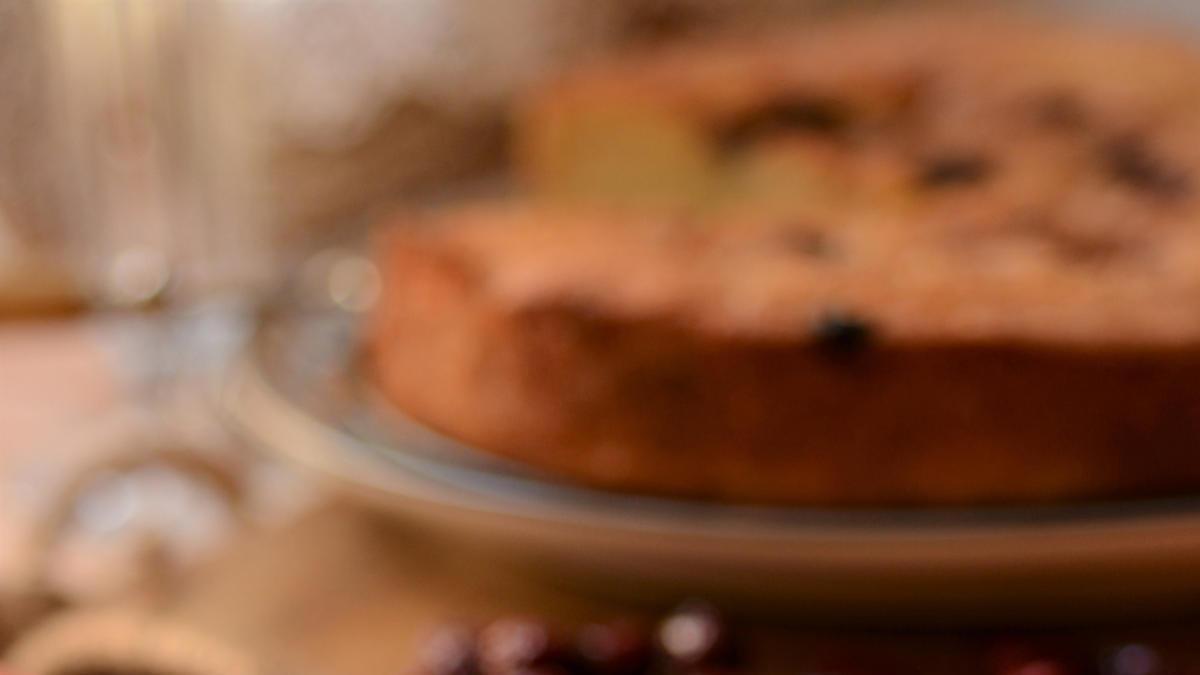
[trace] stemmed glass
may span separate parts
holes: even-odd
[[[276,257],[248,186],[251,112],[256,100],[239,67],[236,42],[223,21],[224,3],[214,0],[107,0],[81,3],[70,0],[41,0],[38,19],[47,56],[48,120],[57,162],[60,246],[105,331],[116,345],[130,382],[127,432],[119,459],[106,458],[63,498],[81,505],[75,527],[94,540],[134,529],[144,559],[164,567],[164,557],[192,545],[198,532],[214,525],[204,501],[229,501],[226,484],[240,480],[218,425],[206,414],[204,387],[247,326],[248,309],[276,270]],[[69,528],[71,518],[59,514],[54,525]]]

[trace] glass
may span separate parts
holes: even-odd
[[[218,543],[214,532],[225,534],[241,522],[212,516],[226,511],[221,494],[208,489],[189,466],[200,465],[232,478],[244,465],[229,454],[231,446],[207,406],[207,383],[239,341],[252,304],[279,265],[251,181],[254,96],[234,36],[224,23],[226,3],[212,0],[37,0],[38,46],[44,50],[46,111],[57,221],[47,228],[94,313],[88,320],[102,326],[118,349],[118,368],[131,385],[128,408],[107,413],[124,422],[118,451],[87,447],[81,461],[112,461],[112,469],[79,488],[78,507],[62,517],[68,536],[51,566],[37,573],[55,576],[52,584],[78,596],[71,583],[91,584],[87,566],[99,558],[104,569],[122,567],[122,555],[132,555],[133,577],[156,568],[137,556],[181,562]]]
[[[79,3],[66,0],[48,0],[42,5],[46,42],[51,51],[51,107],[62,163],[64,240],[88,291],[102,306],[137,307],[164,300],[176,301],[261,281],[270,249],[251,201],[236,188],[247,183],[246,119],[253,106],[249,89],[238,76],[236,44],[222,25],[223,3],[192,0],[111,0]]]

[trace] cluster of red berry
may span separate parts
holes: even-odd
[[[500,618],[479,629],[457,624],[445,626],[430,636],[420,652],[417,675],[723,675],[758,670],[745,645],[720,612],[708,603],[689,601],[653,625],[627,620],[588,624],[574,631],[561,631],[540,619],[525,616]],[[1024,641],[992,643],[970,671],[994,675],[1187,675],[1184,671],[1167,664],[1156,649],[1143,643],[1118,644],[1114,647],[1079,652],[1040,648]],[[875,675],[878,668],[843,664],[814,671],[799,670],[810,675]],[[911,670],[898,666],[883,668],[887,675]],[[928,670],[914,667],[913,673]]]
[[[708,603],[690,602],[681,606],[653,627],[625,620],[584,625],[571,635],[556,630],[544,621],[528,617],[503,617],[478,630],[458,625],[444,627],[426,641],[419,660],[420,675],[643,675],[657,671],[695,674],[732,671],[743,666],[743,649],[720,613]]]

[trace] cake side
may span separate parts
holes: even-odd
[[[603,219],[508,208],[474,208],[390,233],[383,247],[384,292],[369,335],[374,377],[386,395],[412,417],[461,440],[561,477],[605,488],[744,501],[808,504],[899,504],[982,503],[1113,497],[1180,492],[1200,486],[1200,462],[1194,456],[1195,439],[1200,438],[1200,397],[1193,384],[1200,375],[1200,341],[1180,334],[1158,341],[1150,333],[1120,341],[1046,340],[1033,331],[1021,339],[928,330],[898,336],[883,311],[847,303],[841,313],[814,303],[807,322],[790,332],[727,330],[688,311],[688,293],[708,293],[679,274],[673,283],[646,283],[665,292],[660,297],[640,297],[638,274],[677,274],[668,253],[630,249],[617,284],[603,274],[607,255],[584,243]],[[539,273],[582,268],[568,285],[547,289]],[[662,240],[644,223],[628,234],[645,242]],[[509,275],[514,269],[544,291],[532,294]],[[494,230],[522,262],[489,243]],[[711,228],[695,249],[722,240]]]

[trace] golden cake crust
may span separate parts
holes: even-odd
[[[384,292],[370,334],[373,373],[386,395],[413,417],[477,446],[577,481],[609,488],[746,501],[835,504],[999,502],[1172,493],[1200,485],[1195,439],[1200,438],[1200,339],[1200,322],[1172,306],[1149,312],[1154,293],[1099,307],[1090,289],[1091,316],[1065,295],[1060,305],[1049,277],[1032,277],[1023,290],[1001,286],[994,297],[968,279],[958,280],[976,294],[929,287],[929,295],[900,303],[883,291],[860,295],[834,280],[805,251],[763,252],[762,232],[752,224],[663,222],[494,205],[404,221],[381,243]],[[753,256],[782,258],[742,267],[730,260],[743,243]],[[1180,289],[1180,302],[1200,302],[1200,288]],[[1082,285],[1063,281],[1067,296]]]

